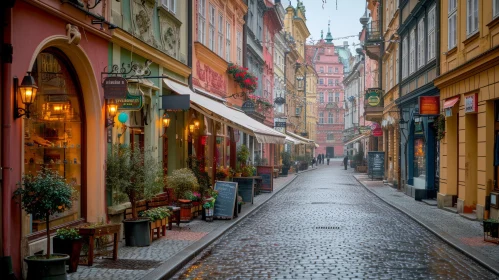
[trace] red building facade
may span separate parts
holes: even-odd
[[[312,59],[313,64],[318,75],[317,92],[317,111],[318,125],[317,129],[316,142],[319,146],[316,151],[316,154],[323,154],[330,157],[343,157],[343,146],[344,112],[344,91],[342,81],[343,81],[344,67],[332,41],[333,39],[329,30],[325,40],[321,39],[316,45],[307,46],[308,57]]]

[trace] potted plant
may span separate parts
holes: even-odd
[[[241,209],[243,204],[244,204],[244,203],[242,198],[243,197],[238,195],[237,197],[238,213],[241,213]]]
[[[132,214],[132,218],[124,220],[125,240],[126,246],[150,246],[150,236],[149,220],[138,216],[136,203],[140,200],[145,199],[149,199],[162,190],[164,182],[163,171],[159,163],[152,155],[152,151],[148,149],[144,150],[137,147],[132,148],[126,145],[114,144],[108,156],[107,160],[106,185],[107,187],[125,194],[131,204]]]
[[[28,266],[27,279],[67,279],[65,263],[71,258],[66,254],[51,254],[50,221],[51,214],[62,213],[71,208],[75,197],[75,190],[66,180],[55,171],[43,167],[36,175],[28,174],[23,176],[21,186],[14,193],[14,197],[18,199],[23,209],[37,219],[44,219],[46,223],[46,237],[47,242],[45,255],[39,255],[29,256],[24,259]]]
[[[148,218],[150,222],[150,228],[151,232],[150,236],[152,241],[153,234],[155,229],[158,229],[158,238],[161,230],[164,237],[166,234],[166,227],[168,223],[167,218],[171,216],[171,211],[166,207],[155,207],[141,212],[140,215],[141,217]]]
[[[229,167],[225,167],[221,166],[217,168],[216,175],[216,179],[219,181],[223,181],[227,179],[230,175],[230,169]]]
[[[194,174],[189,168],[184,168],[173,171],[171,175],[166,178],[167,186],[172,189],[178,202],[180,203],[181,211],[180,215],[183,222],[188,222],[192,219],[191,208],[191,201],[188,196],[190,192],[199,191],[199,184]]]
[[[282,163],[282,175],[287,176],[288,174],[288,172],[291,166],[291,154],[288,152],[285,151],[281,153]]]
[[[495,219],[489,219],[483,221],[484,231],[484,233],[488,235],[493,238],[499,238],[499,220]]]
[[[218,191],[217,191],[210,188],[206,190],[205,195],[203,202],[203,207],[205,215],[205,220],[208,222],[212,222],[213,220],[214,207],[216,199],[218,195]]]
[[[69,267],[68,272],[76,272],[80,258],[80,254],[83,242],[82,236],[81,236],[76,228],[63,228],[57,230],[54,238],[53,239],[53,252],[56,253],[66,254],[70,256]]]

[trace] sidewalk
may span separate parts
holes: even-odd
[[[489,269],[499,276],[499,245],[483,241],[483,225],[479,222],[466,219],[455,213],[448,212],[433,206],[417,201],[413,198],[386,185],[381,181],[371,181],[366,174],[353,175],[360,183],[375,195],[393,207],[404,213],[454,247]]]
[[[274,191],[270,193],[265,193],[255,196],[253,204],[244,204],[238,218],[230,220],[216,220],[210,223],[197,218],[189,223],[181,223],[179,228],[175,224],[172,231],[168,230],[166,236],[154,240],[149,247],[130,247],[120,246],[117,261],[106,259],[96,259],[91,267],[80,265],[77,271],[68,275],[68,279],[145,279],[149,280],[167,278],[171,276],[224,233],[233,227],[264,204],[276,194],[290,184],[301,173],[315,170],[316,167],[297,174],[290,174],[286,177],[280,177],[274,180]]]

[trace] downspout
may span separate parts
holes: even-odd
[[[193,13],[192,0],[188,0],[188,20],[189,26],[187,27],[188,33],[188,49],[187,62],[187,66],[192,70],[193,63],[192,62],[193,41],[193,28],[192,23],[193,25]],[[188,78],[188,83],[192,91],[193,90],[194,91],[192,80],[192,73],[191,73]]]

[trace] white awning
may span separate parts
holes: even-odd
[[[370,136],[370,132],[369,134],[362,134],[358,136],[357,136],[354,138],[343,144],[346,145],[351,144],[366,138]]]
[[[315,145],[314,141],[303,137],[298,135],[291,132],[286,132],[288,135],[301,141],[305,144],[310,145],[314,145],[315,147]]]
[[[230,126],[243,131],[255,137],[259,143],[284,144],[285,140],[285,135],[255,120],[248,116],[243,112],[234,108],[229,107],[223,103],[213,99],[192,91],[188,87],[181,84],[165,78],[163,80],[167,87],[181,94],[189,94],[192,108],[204,115],[226,124]]]
[[[307,143],[295,138],[288,135],[286,135],[286,141],[287,141],[295,145],[303,144],[307,144]]]

